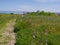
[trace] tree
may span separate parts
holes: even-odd
[[[15,13],[10,13],[12,15]]]

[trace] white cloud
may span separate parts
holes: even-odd
[[[60,6],[56,4],[56,6],[54,3],[53,5],[49,5],[41,6],[43,5],[38,6],[26,5],[18,5],[14,7],[16,8],[13,7],[9,9],[10,8],[6,8],[9,10],[14,11],[37,11],[38,10],[43,11],[41,10],[45,11],[58,12],[60,12]]]
[[[18,6],[16,10],[25,11],[36,11],[38,9],[36,7],[27,5],[22,5]]]
[[[31,6],[27,5],[23,5],[18,9],[21,11],[35,11],[40,10],[41,11],[45,9],[44,7],[40,6]]]
[[[41,2],[59,2],[60,0],[34,0],[32,1]]]
[[[25,5],[21,5],[23,6],[19,7],[19,10],[24,11],[37,11],[38,10],[43,11],[41,10],[46,11],[56,12],[60,12],[60,6],[59,5],[55,5],[45,6],[33,6]]]

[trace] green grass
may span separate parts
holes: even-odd
[[[6,23],[10,21],[9,20],[15,19],[14,18],[15,16],[14,15],[6,14],[0,14],[0,29],[5,26]]]
[[[29,15],[25,15],[27,16],[21,17],[21,16],[17,19],[15,29],[14,33],[15,31],[17,35],[16,44],[14,45],[46,45],[46,39],[48,44],[49,45],[60,45],[60,17],[58,16],[38,16],[40,15],[35,16]],[[47,35],[44,34],[47,33]]]
[[[0,45],[5,45],[9,42],[6,42],[10,39],[10,35],[6,36],[6,34],[3,34],[7,31],[5,29],[7,24],[7,22],[8,24],[10,20],[16,19],[16,15],[4,14],[0,14]]]
[[[6,23],[8,23],[10,20],[15,19],[17,18],[14,32],[16,33],[16,44],[14,45],[46,45],[46,39],[48,44],[49,45],[60,45],[60,16],[53,16],[55,15],[51,16],[39,15],[38,16],[35,12],[34,14],[26,14],[26,15],[22,17],[21,15],[16,15],[12,14],[14,15],[8,14],[0,14],[0,36],[0,40],[1,38],[0,42],[1,40],[7,43],[6,40],[6,38],[4,38],[5,36],[1,34],[5,31],[3,30],[1,30],[2,29],[5,27]],[[35,16],[35,14],[36,14],[36,15]],[[52,14],[51,13],[51,15],[52,15]],[[46,33],[47,33],[47,34],[46,35]],[[9,37],[8,36],[8,38],[9,38]]]

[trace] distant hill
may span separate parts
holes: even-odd
[[[23,14],[23,13],[26,13],[26,11],[0,11],[0,13],[7,13],[7,14],[14,13],[14,14]],[[60,13],[57,12],[55,12],[56,14],[60,14]],[[28,12],[28,11],[27,12]]]
[[[60,13],[56,13],[56,14],[60,14]]]
[[[9,13],[19,14],[23,14],[24,11],[0,11],[0,13],[4,13],[11,14]]]

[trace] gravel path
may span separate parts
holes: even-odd
[[[1,42],[0,40],[0,45],[14,45],[16,41],[16,36],[14,32],[13,33],[14,29],[15,23],[16,20],[12,20],[10,21],[9,21],[6,25],[4,29],[4,32],[2,33]]]

